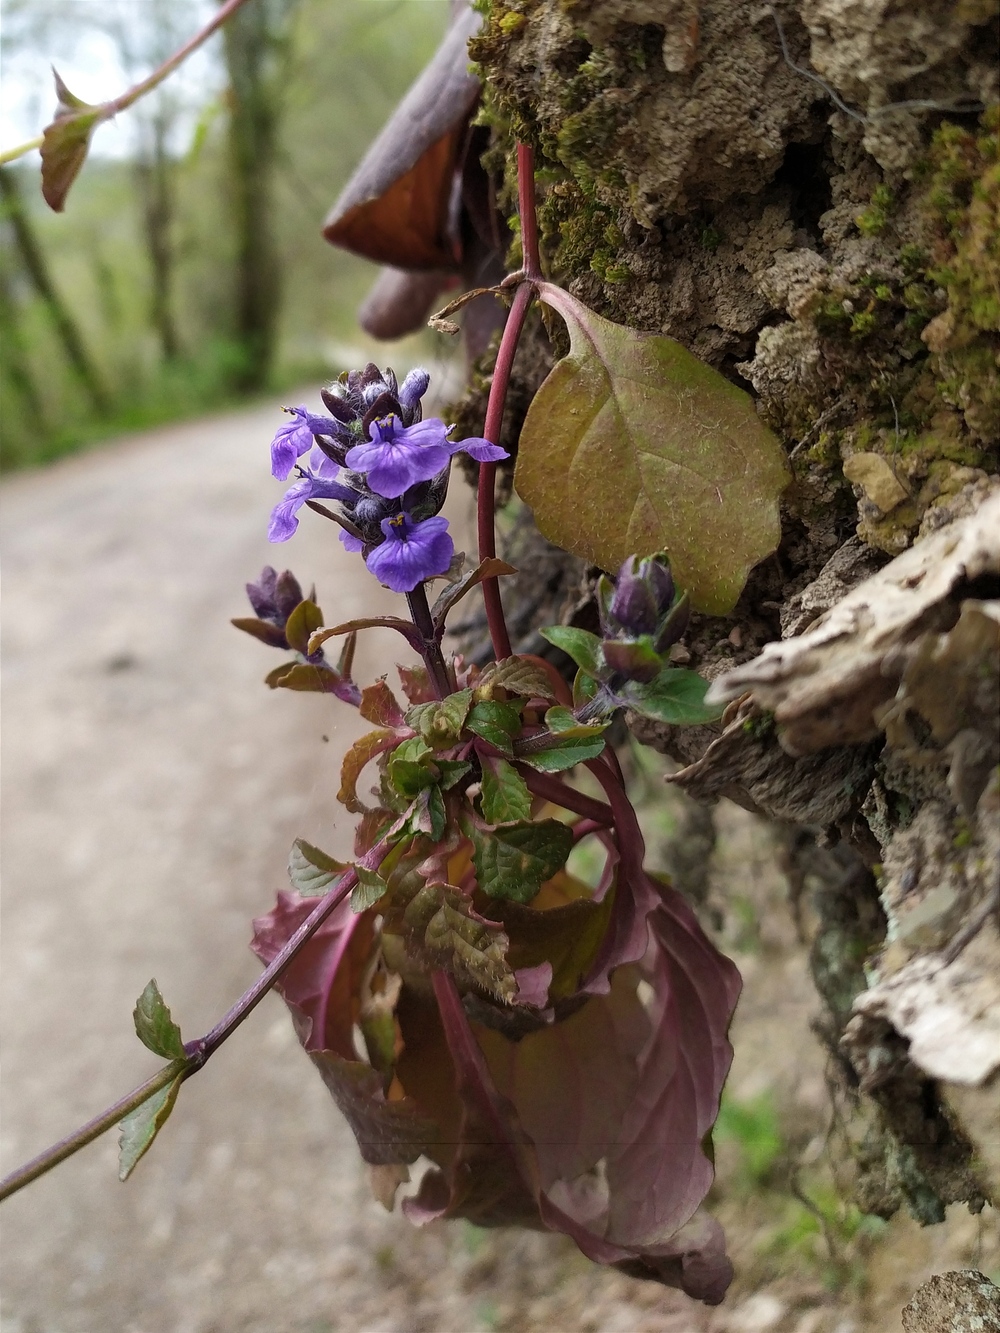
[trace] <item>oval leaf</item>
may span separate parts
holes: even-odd
[[[123,1182],[128,1179],[138,1162],[146,1153],[173,1109],[184,1074],[181,1068],[176,1077],[164,1087],[155,1092],[120,1122],[119,1155],[119,1180]]]
[[[759,421],[751,398],[670,338],[633,331],[601,318],[560,289],[543,282],[539,295],[566,320],[571,353],[556,365],[531,403],[520,438],[515,483],[519,494],[532,507],[538,527],[548,539],[607,570],[615,572],[627,557],[667,551],[678,584],[688,590],[694,608],[717,615],[735,605],[750,569],[777,547],[780,536],[778,497],[790,478],[780,441]]]
[[[319,896],[325,893],[334,880],[344,872],[347,867],[302,838],[295,840],[290,853],[287,867],[289,879],[294,889],[302,896]]]
[[[184,1059],[186,1055],[179,1026],[175,1023],[154,978],[147,985],[137,1001],[133,1014],[136,1033],[144,1045],[156,1054],[168,1059]]]
[[[620,691],[621,700],[631,709],[657,721],[679,726],[696,725],[718,720],[724,710],[723,704],[707,705],[704,699],[710,684],[696,672],[679,668],[666,668],[650,683],[629,682]]]

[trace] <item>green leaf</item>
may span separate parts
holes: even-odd
[[[388,891],[388,885],[381,876],[361,865],[354,866],[358,879],[358,884],[351,893],[350,904],[353,913],[358,914],[374,906]]]
[[[577,665],[593,675],[601,675],[604,671],[604,664],[600,652],[601,641],[598,636],[587,631],[569,626],[558,625],[542,628],[539,632],[542,637],[567,654]]]
[[[405,741],[394,750],[389,760],[387,774],[392,787],[400,794],[409,799],[416,797],[421,790],[434,784],[438,774],[427,761],[432,754],[430,746],[420,737],[414,737]]]
[[[172,1112],[183,1077],[183,1068],[180,1068],[176,1077],[168,1084],[155,1092],[120,1122],[119,1153],[119,1180],[124,1183],[152,1144],[161,1128]]]
[[[285,628],[285,636],[290,646],[297,652],[307,655],[310,637],[315,631],[322,628],[323,622],[322,613],[316,604],[307,598],[299,603],[288,616]]]
[[[588,723],[580,723],[570,708],[563,706],[555,706],[547,710],[545,717],[545,724],[551,733],[568,739],[597,736],[602,734],[608,726],[608,722]]]
[[[524,781],[513,766],[502,758],[485,758],[482,762],[481,798],[483,817],[487,823],[494,825],[528,820],[531,812],[531,795]]]
[[[527,903],[536,896],[543,882],[553,876],[565,863],[573,844],[573,836],[570,828],[556,819],[536,822],[521,821],[501,826],[489,833],[472,827],[471,833],[474,849],[474,859],[479,888],[489,896]]]
[[[303,839],[296,839],[289,854],[288,867],[289,879],[294,889],[302,896],[318,896],[324,894],[332,883],[345,871],[346,866]]]
[[[458,783],[471,769],[472,765],[466,761],[436,759],[434,764],[440,775],[438,784],[442,791],[448,791]]]
[[[750,569],[776,548],[780,537],[778,498],[791,477],[778,439],[760,422],[751,398],[672,339],[631,330],[602,319],[559,288],[543,282],[539,295],[564,318],[570,337],[570,354],[556,365],[531,402],[520,436],[515,482],[518,493],[532,508],[539,529],[550,541],[613,573],[628,556],[667,552],[678,585],[688,590],[694,609],[720,615],[734,607]]]
[[[486,667],[477,681],[477,691],[488,691],[497,686],[501,686],[510,693],[528,698],[537,697],[547,699],[555,697],[552,680],[542,665],[528,658],[514,655],[496,662]]]
[[[432,619],[436,628],[441,629],[451,609],[473,588],[486,579],[516,574],[516,568],[497,558],[491,557],[480,562],[477,567],[454,584],[444,589],[437,598],[431,610]]]
[[[556,745],[545,749],[515,756],[518,760],[543,773],[559,772],[596,757],[602,752],[605,742],[603,736],[569,737]]]
[[[136,1033],[144,1045],[156,1054],[168,1059],[184,1059],[186,1055],[179,1026],[175,1023],[154,978],[147,985],[137,1001],[133,1014]]]
[[[581,668],[577,672],[573,685],[573,707],[578,709],[595,697],[600,687],[600,682]]]
[[[434,748],[447,748],[454,745],[458,740],[472,701],[472,689],[464,689],[448,696],[440,701],[417,704],[406,711],[406,723],[421,735]]]
[[[440,787],[434,785],[420,792],[416,800],[415,832],[426,833],[434,842],[438,842],[443,838],[446,821],[446,812]]]
[[[513,738],[518,735],[521,729],[520,707],[514,703],[503,703],[495,701],[484,701],[473,705],[465,721],[465,729],[479,736],[509,758],[513,756]]]
[[[45,129],[40,153],[42,161],[42,194],[49,207],[58,212],[63,211],[68,193],[86,159],[93,130],[111,114],[106,106],[88,104],[70,92],[57,72],[53,71],[58,99],[58,115]]]
[[[725,705],[709,706],[704,701],[710,683],[695,672],[680,668],[665,668],[655,680],[647,684],[628,682],[618,693],[628,707],[654,720],[679,726],[694,725],[717,720],[721,715]]]
[[[479,917],[468,898],[452,886],[440,883],[422,884],[416,876],[408,889],[404,883],[386,905],[384,931],[387,936],[401,936],[410,957],[421,963],[428,971],[443,967],[452,972],[458,985],[464,989],[474,986],[509,1004],[517,991],[516,979],[506,961],[508,937],[500,925]]]

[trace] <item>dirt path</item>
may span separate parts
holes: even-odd
[[[250,918],[270,907],[293,836],[303,835],[334,852],[349,850],[349,827],[332,798],[339,755],[364,724],[336,701],[265,690],[260,681],[276,656],[232,630],[227,618],[245,612],[241,585],[270,560],[287,558],[305,584],[316,577],[321,606],[342,618],[387,607],[390,599],[341,548],[327,524],[306,520],[293,544],[276,553],[264,537],[265,517],[279,490],[266,471],[266,446],[278,416],[271,406],[165,430],[8,481],[3,489],[3,726],[3,1164],[7,1170],[110,1102],[156,1067],[131,1033],[131,1009],[148,978],[155,976],[188,1037],[205,1030],[257,972],[247,946]],[[518,1333],[860,1333],[867,1323],[851,1291],[827,1291],[814,1275],[757,1279],[760,1215],[740,1234],[740,1205],[728,1206],[734,1256],[747,1277],[724,1309],[712,1315],[674,1293],[591,1267],[563,1238],[447,1227],[418,1232],[373,1204],[352,1139],[297,1047],[283,1007],[271,999],[184,1091],[173,1119],[127,1186],[118,1184],[113,1133],[3,1207],[3,1333],[469,1333],[496,1328]],[[737,1027],[736,1091],[749,1097],[768,1087],[820,1125],[821,1060],[806,1029],[811,997],[800,952],[784,950],[782,961],[745,959],[749,985]],[[902,1244],[879,1252],[894,1269],[886,1311],[927,1272],[966,1259],[975,1236],[914,1249],[901,1221]],[[400,652],[373,633],[363,641],[356,675],[367,680]],[[743,876],[747,846],[727,853]],[[873,1331],[899,1326],[877,1317]]]

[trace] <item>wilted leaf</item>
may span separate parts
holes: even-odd
[[[380,727],[397,727],[403,724],[404,719],[402,710],[392,691],[388,686],[384,676],[363,690],[359,710],[362,717]]]
[[[601,674],[605,668],[601,654],[601,641],[598,636],[588,631],[565,625],[556,625],[542,628],[539,632],[546,640],[564,652],[581,668],[593,675]]]
[[[479,736],[507,756],[513,757],[513,739],[521,730],[520,708],[515,704],[492,701],[485,701],[474,704],[465,721],[465,729]]]
[[[289,854],[288,869],[289,880],[298,893],[306,897],[322,895],[347,867],[303,839],[296,839]]]
[[[452,608],[473,588],[486,579],[516,574],[516,568],[499,559],[492,557],[484,560],[473,570],[453,585],[443,590],[436,600],[431,610],[432,618],[436,628],[440,629]]]
[[[724,705],[708,705],[704,701],[710,683],[693,671],[667,667],[650,683],[627,682],[618,693],[628,707],[654,720],[679,726],[695,725],[717,720],[724,710]]]
[[[494,825],[528,820],[531,812],[531,795],[526,784],[512,765],[502,758],[483,758],[482,765],[481,795],[483,816],[487,823]]]
[[[175,1023],[154,978],[146,986],[136,1004],[133,1015],[136,1033],[144,1045],[156,1054],[168,1059],[185,1059],[185,1051],[179,1026]]]
[[[42,193],[47,204],[55,211],[62,211],[69,191],[86,158],[94,129],[110,115],[106,106],[88,104],[71,93],[57,72],[53,71],[59,103],[57,116],[44,130],[40,152],[42,163]]]
[[[163,1125],[173,1110],[183,1078],[183,1068],[169,1084],[155,1092],[120,1122],[119,1153],[119,1180],[126,1181],[139,1161],[149,1149]]]
[[[344,757],[341,770],[341,785],[337,799],[353,813],[363,813],[366,808],[357,796],[357,783],[363,769],[372,758],[399,743],[396,731],[381,729],[366,734],[354,744]]]
[[[305,655],[308,650],[310,636],[324,624],[321,610],[310,599],[305,599],[294,608],[288,617],[285,629],[285,634],[289,644],[294,650]]]
[[[539,293],[565,320],[571,341],[571,353],[556,365],[531,403],[520,437],[515,481],[518,492],[531,507],[541,532],[554,543],[612,572],[629,556],[667,551],[678,584],[688,590],[694,608],[720,615],[734,606],[751,568],[776,548],[780,535],[778,499],[790,476],[779,440],[759,421],[751,398],[670,338],[637,332],[600,318],[561,289],[545,283]]]
[[[553,681],[539,661],[526,656],[511,656],[491,664],[484,669],[476,684],[477,691],[489,690],[500,685],[510,693],[529,698],[535,697],[549,699],[555,697]]]
[[[388,885],[379,874],[360,865],[354,867],[358,880],[358,884],[352,892],[350,898],[351,911],[358,914],[373,906],[383,897],[388,890]]]
[[[554,875],[565,863],[573,844],[572,830],[556,819],[534,822],[521,822],[501,826],[489,833],[473,828],[471,834],[474,845],[474,859],[479,888],[489,896],[526,903],[536,896],[543,881]]]

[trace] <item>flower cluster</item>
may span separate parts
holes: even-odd
[[[411,592],[421,581],[447,572],[455,549],[445,519],[438,515],[446,497],[451,456],[462,450],[481,463],[507,458],[506,451],[482,438],[449,441],[450,427],[438,418],[423,420],[420,401],[429,386],[429,372],[415,368],[399,385],[392,369],[383,372],[370,362],[363,371],[349,371],[322,396],[330,416],[315,415],[303,407],[288,409],[293,419],[278,430],[271,445],[273,476],[284,481],[295,468],[298,476],[272,512],[268,536],[273,543],[289,539],[298,527],[298,510],[306,503],[331,500],[338,506],[332,514],[344,529],[341,538],[348,550],[361,551],[371,572],[394,592]]]

